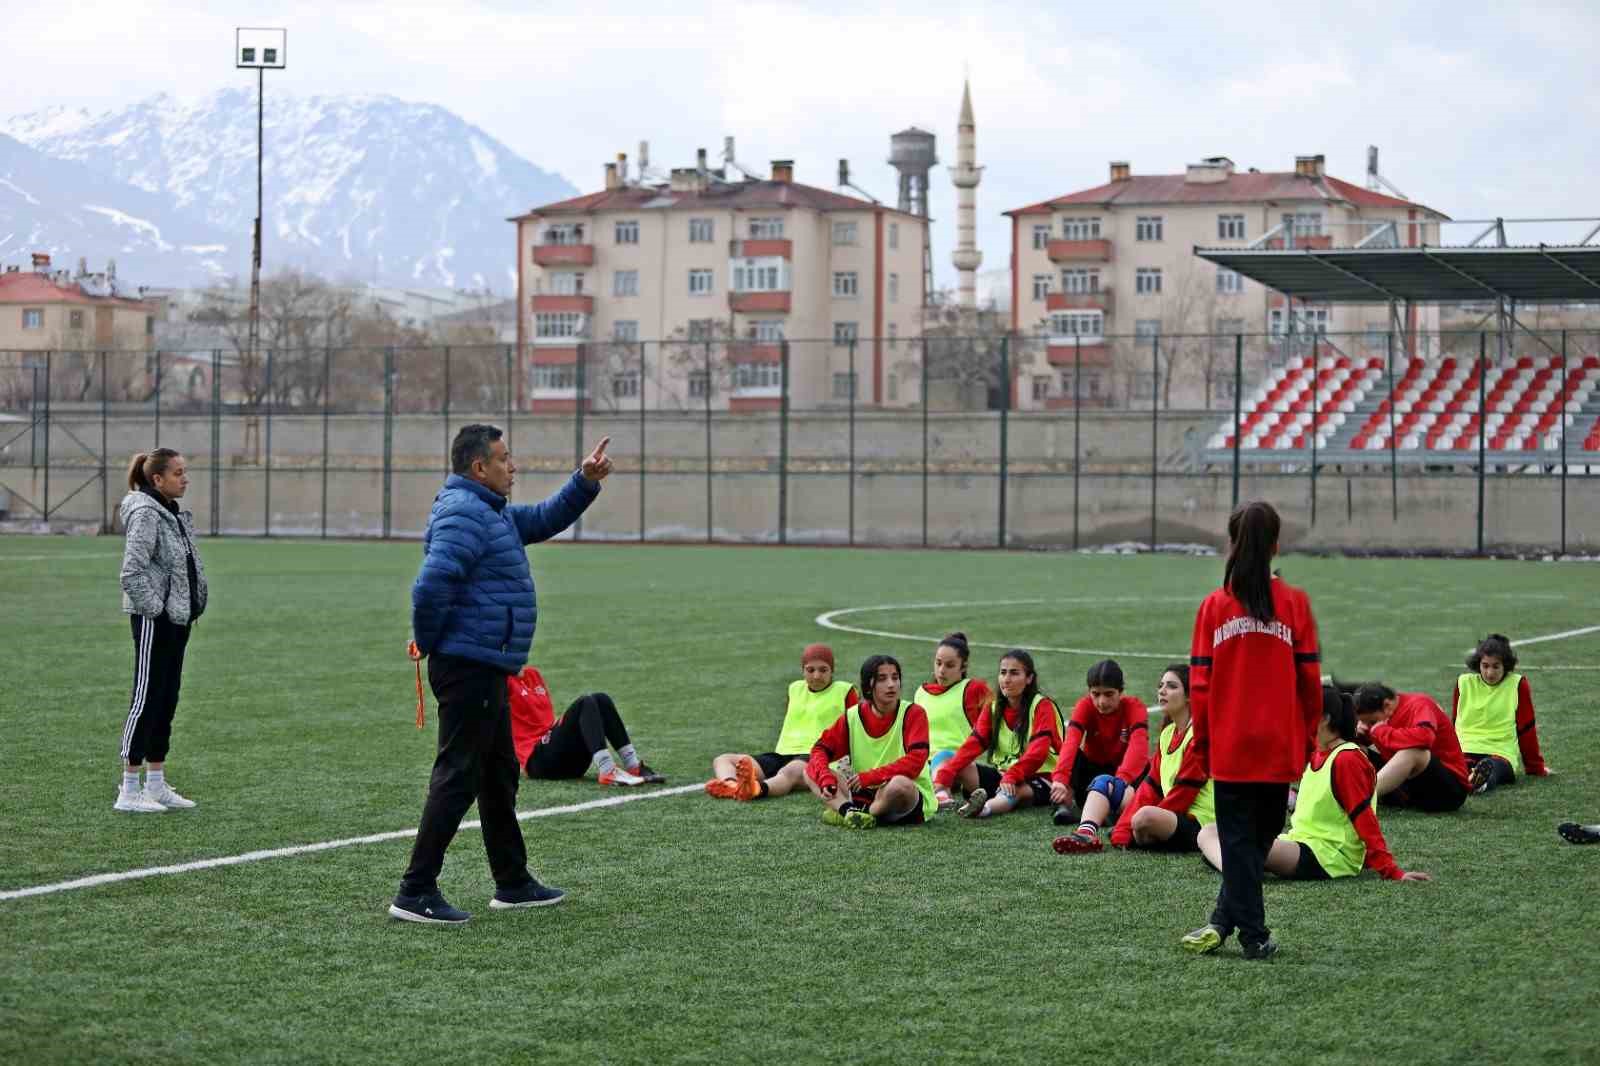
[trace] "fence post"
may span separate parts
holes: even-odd
[[[450,419],[452,380],[452,354],[451,347],[447,345],[443,351],[443,399],[441,415],[444,443],[444,471],[447,477],[451,471],[451,458],[450,454],[452,437],[450,426]]]
[[[263,537],[271,537],[271,485],[272,463],[273,397],[275,349],[268,349],[265,380],[266,418],[265,437],[266,455],[263,485],[264,494],[263,517]]]
[[[1318,369],[1320,332],[1312,332],[1312,382],[1311,386],[1312,404],[1310,431],[1310,526],[1315,527],[1317,513],[1317,435],[1319,428],[1319,386]]]
[[[51,384],[53,365],[53,351],[46,351],[45,356],[43,431],[43,520],[48,523],[50,516],[50,460]]]
[[[639,342],[639,355],[640,363],[638,379],[639,401],[639,539],[641,543],[646,539],[646,494],[647,472],[646,434],[647,427],[646,402],[645,396],[647,375],[646,371],[648,348],[648,342]]]
[[[107,498],[108,492],[108,467],[107,463],[108,441],[108,381],[106,352],[102,350],[99,354],[101,404],[100,491],[102,515],[101,532],[106,533],[110,532]]]
[[[1011,405],[1011,385],[1008,342],[1010,336],[1002,336],[1000,350],[1000,371],[1001,403],[999,425],[999,505],[997,541],[997,547],[1005,548],[1007,539],[1007,504],[1009,445],[1009,409]]]
[[[779,544],[787,544],[788,438],[790,371],[790,354],[789,343],[786,338],[780,345],[781,367],[779,465],[778,534]]]
[[[1074,363],[1073,396],[1074,423],[1073,430],[1073,546],[1075,550],[1080,546],[1081,433],[1081,413],[1082,401],[1081,378],[1081,335],[1074,333]]]
[[[921,543],[924,548],[928,545],[929,490],[929,432],[930,410],[929,392],[930,378],[928,341],[925,335],[922,340],[921,389],[921,442],[922,446],[921,467]]]
[[[856,339],[851,337],[849,348],[848,473],[848,526],[847,541],[852,547],[855,543],[856,445]]]
[[[1486,397],[1486,332],[1480,331],[1480,348],[1477,368],[1479,380],[1479,456],[1476,554],[1480,556],[1484,555],[1484,519],[1485,497],[1486,455],[1486,439],[1484,430]]]
[[[162,361],[160,348],[154,352],[154,446],[160,448],[161,418]]]
[[[1231,508],[1237,508],[1239,503],[1241,467],[1242,397],[1242,354],[1243,334],[1235,334],[1235,366],[1234,383],[1232,469]]]
[[[576,362],[574,367],[575,375],[574,428],[574,466],[580,468],[585,454],[583,435],[584,411],[587,399],[587,391],[586,370],[588,351],[586,343],[580,343],[577,347]],[[574,542],[582,539],[582,515],[572,525]]]
[[[513,447],[514,426],[515,386],[515,361],[514,346],[505,345],[505,425],[504,430],[508,451]],[[583,345],[579,345],[580,361]]]
[[[211,382],[212,386],[211,409],[211,476],[210,535],[218,535],[220,528],[221,498],[221,349],[213,349]]]
[[[1560,487],[1560,554],[1565,555],[1567,551],[1567,435],[1568,347],[1568,332],[1564,328],[1561,333],[1561,350],[1562,382],[1559,406],[1559,419],[1561,468]]]
[[[1158,542],[1158,478],[1159,456],[1160,357],[1160,335],[1158,331],[1152,338],[1152,413],[1151,428],[1152,432],[1151,445],[1151,508],[1150,551],[1156,551]]]
[[[1389,441],[1391,485],[1392,521],[1398,522],[1397,427],[1397,413],[1395,407],[1394,346],[1394,333],[1391,329],[1386,337],[1386,355],[1388,386],[1388,401],[1390,428]]]
[[[327,539],[327,527],[330,418],[329,414],[331,402],[331,347],[325,347],[322,396],[321,492],[320,529],[321,539]]]
[[[382,535],[385,540],[391,536],[392,526],[393,420],[394,408],[393,401],[394,351],[391,346],[384,349],[384,415],[382,493]]]
[[[704,399],[705,426],[706,488],[706,540],[708,544],[713,542],[713,439],[711,391],[713,378],[712,373],[711,342],[707,340],[704,346],[704,359],[705,377],[703,393]]]

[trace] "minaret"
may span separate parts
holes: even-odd
[[[976,307],[976,271],[982,261],[982,254],[976,244],[975,219],[975,190],[981,180],[983,168],[976,166],[975,123],[970,96],[970,84],[965,82],[958,125],[957,148],[957,164],[951,171],[951,180],[957,191],[957,246],[952,255],[952,262],[959,272],[958,305],[971,310]]]

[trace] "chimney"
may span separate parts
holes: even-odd
[[[1325,156],[1321,154],[1302,156],[1295,156],[1295,174],[1300,177],[1311,178],[1322,178],[1325,174]]]
[[[1129,181],[1131,177],[1131,164],[1126,161],[1112,161],[1109,166],[1111,183]]]
[[[699,170],[693,167],[672,168],[669,177],[669,190],[673,192],[695,192],[702,191],[705,187],[705,175]]]
[[[708,171],[708,165],[707,160],[708,156],[707,149],[703,148],[698,148],[696,158],[696,168],[699,173],[704,174]]]
[[[34,252],[31,257],[33,270],[39,273],[49,273],[51,264],[51,256],[47,253]]]
[[[81,278],[87,275],[87,262],[86,257],[80,257],[78,261],[78,269],[77,276]]]
[[[627,154],[619,152],[617,156],[617,166],[620,184],[624,185],[628,183],[628,175]]]
[[[605,176],[604,187],[607,190],[616,190],[620,185],[620,180],[618,172],[618,164],[614,162],[607,162],[604,166],[604,172]]]
[[[641,179],[643,179],[646,171],[649,166],[649,143],[646,139],[639,142],[638,159],[638,163]]]
[[[794,164],[792,160],[771,160],[771,180],[780,183],[792,183],[793,179]]]
[[[108,259],[108,263],[106,272],[108,279],[114,281],[116,277],[116,263],[114,259]]]
[[[849,186],[850,182],[849,165],[847,159],[840,159],[838,165],[838,186]]]

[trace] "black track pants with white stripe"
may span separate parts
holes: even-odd
[[[126,764],[137,765],[146,762],[164,762],[168,751],[172,725],[179,697],[181,676],[190,627],[174,624],[163,615],[154,620],[133,614],[130,618],[134,650],[134,679],[130,706],[121,739],[121,757]]]

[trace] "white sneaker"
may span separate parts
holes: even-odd
[[[161,806],[165,809],[187,809],[196,807],[196,803],[180,795],[168,784],[164,782],[158,791],[152,791],[147,785],[144,789],[142,794],[144,798]]]
[[[119,789],[117,798],[114,804],[114,811],[140,813],[163,813],[168,809],[158,802],[149,798],[143,790],[130,793]]]

